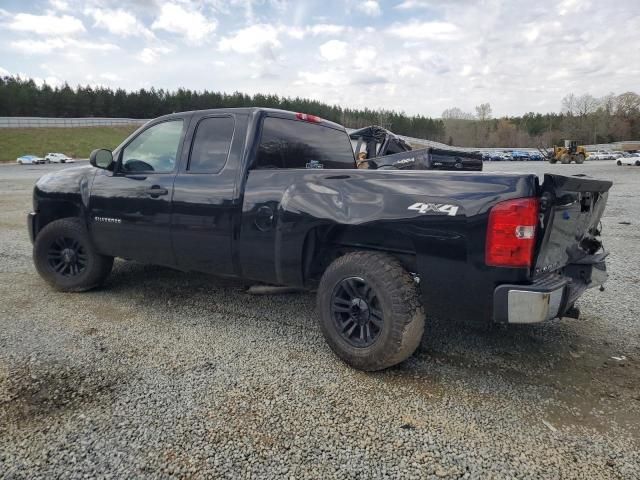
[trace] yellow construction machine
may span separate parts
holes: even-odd
[[[574,162],[581,165],[588,156],[588,154],[584,146],[578,146],[577,141],[569,140],[564,140],[564,146],[558,146],[554,145],[553,149],[553,153],[549,153],[547,157],[550,163],[554,164],[558,162],[564,164],[568,164]]]

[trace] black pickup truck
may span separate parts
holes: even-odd
[[[258,108],[244,108],[177,113],[158,118],[141,127],[112,152],[103,149],[92,152],[89,166],[66,169],[43,176],[34,187],[33,212],[28,215],[28,227],[34,246],[34,263],[42,278],[62,291],[82,291],[101,285],[111,270],[114,257],[298,288],[316,289],[320,328],[335,353],[355,368],[375,371],[398,363],[410,356],[421,340],[426,315],[505,323],[532,323],[575,314],[574,303],[587,288],[600,285],[606,280],[605,252],[599,239],[601,219],[611,182],[587,178],[546,175],[542,184],[536,175],[389,169],[356,170],[352,146],[344,127],[311,115]]]

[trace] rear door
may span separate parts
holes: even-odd
[[[288,201],[290,196],[295,193],[294,184],[309,171],[317,173],[319,168],[335,170],[355,169],[355,161],[350,139],[344,130],[283,115],[271,114],[261,119],[257,150],[249,171],[245,188],[240,242],[242,276],[252,279],[278,283],[293,283],[292,279],[286,276],[288,271],[300,276],[302,272],[300,261],[304,239],[293,237],[279,226],[283,220],[280,205]],[[286,259],[293,258],[293,262]]]
[[[188,157],[180,169],[174,184],[174,190],[171,234],[178,265],[180,269],[201,271],[222,275],[232,275],[236,273],[233,249],[233,237],[238,225],[241,207],[237,186],[239,182],[248,116],[244,114],[217,114],[198,119],[187,139]]]
[[[89,226],[94,242],[102,253],[136,260],[141,262],[166,265],[175,265],[170,236],[171,200],[175,175],[182,148],[186,118],[171,118],[148,126],[128,142],[119,152],[115,173],[99,169],[92,184],[89,205]]]

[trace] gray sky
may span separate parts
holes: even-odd
[[[471,112],[476,104],[490,102],[496,116],[560,110],[560,99],[567,93],[602,95],[640,89],[640,0],[483,1],[447,0],[334,0],[312,1],[263,0],[175,0],[91,1],[59,0],[3,0],[0,10],[0,74],[16,74],[52,84],[63,82],[135,89],[143,87],[205,89],[230,92],[265,93],[312,98],[349,107],[387,108],[438,117],[445,108],[456,106]]]

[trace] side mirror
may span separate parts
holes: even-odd
[[[91,165],[98,168],[109,170],[113,167],[113,155],[111,151],[106,149],[96,149],[91,152],[89,160]]]

